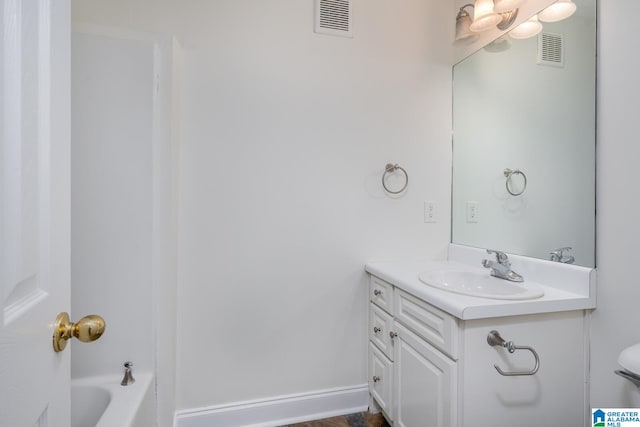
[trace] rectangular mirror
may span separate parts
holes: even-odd
[[[514,39],[504,36],[455,65],[453,72],[453,132],[452,243],[495,249],[511,253],[591,267],[595,266],[595,134],[596,0],[574,0],[578,10],[570,17],[558,22],[543,22],[542,32],[529,39]],[[552,253],[562,248],[572,248],[555,257]]]

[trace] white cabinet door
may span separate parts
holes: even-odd
[[[448,427],[455,426],[457,422],[457,364],[434,347],[401,325],[397,321],[394,325],[394,330],[397,334],[394,345],[395,407],[395,425],[402,427]]]
[[[376,401],[381,410],[386,413],[389,418],[393,418],[392,406],[393,402],[393,362],[380,351],[375,345],[370,342],[369,345],[369,389],[372,396]]]
[[[60,427],[69,425],[69,351],[55,353],[52,346],[53,323],[59,311],[69,311],[69,54],[70,16],[68,0],[1,0],[0,5],[0,151],[0,425],[22,427],[41,426]]]

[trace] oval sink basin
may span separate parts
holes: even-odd
[[[522,300],[539,298],[544,295],[543,289],[539,286],[533,283],[517,283],[493,277],[488,274],[482,274],[468,271],[452,270],[430,270],[419,274],[419,280],[430,286],[451,292],[466,295],[485,298],[509,300]]]

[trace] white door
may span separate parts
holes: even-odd
[[[34,426],[69,427],[69,349],[55,354],[52,345],[53,323],[59,311],[69,311],[70,302],[69,267],[69,122],[69,57],[70,17],[68,0],[0,0],[0,308],[0,427],[29,427]]]

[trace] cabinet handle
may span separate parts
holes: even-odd
[[[373,329],[376,334],[382,331],[382,328],[378,327],[374,327]]]
[[[390,338],[393,339],[397,337],[399,335],[395,332],[391,331],[389,334]]]
[[[373,291],[375,292],[373,292],[375,296],[380,296],[382,293],[383,292],[377,289],[375,290]]]
[[[373,382],[376,383],[380,381],[382,379],[378,376],[373,376]]]

